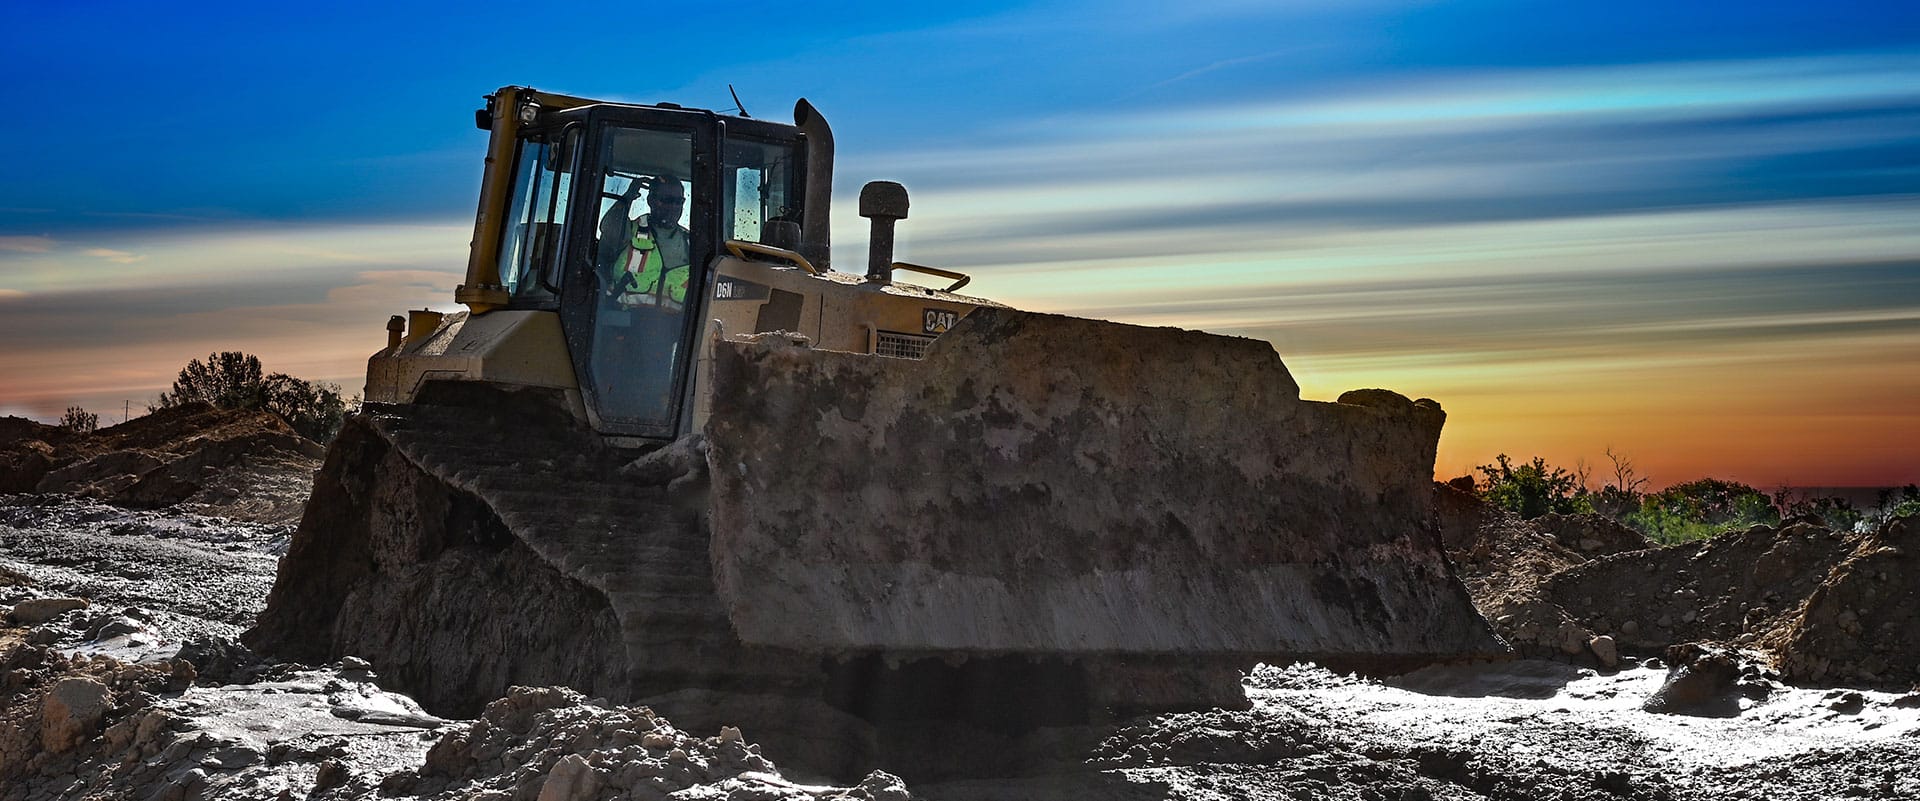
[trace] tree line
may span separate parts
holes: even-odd
[[[1629,456],[1607,449],[1613,475],[1596,490],[1591,488],[1591,469],[1582,461],[1573,471],[1549,465],[1541,456],[1517,465],[1504,453],[1492,464],[1476,467],[1481,476],[1473,481],[1474,492],[1487,503],[1529,519],[1549,513],[1571,514],[1600,513],[1642,533],[1655,543],[1668,544],[1700,539],[1755,525],[1777,525],[1786,519],[1812,517],[1831,529],[1850,530],[1862,523],[1920,514],[1920,486],[1910,484],[1898,490],[1881,490],[1876,508],[1862,511],[1845,498],[1815,496],[1784,486],[1769,494],[1743,483],[1707,478],[1676,484],[1656,492],[1646,490],[1650,479],[1639,474]]]
[[[146,409],[150,412],[202,402],[224,409],[255,409],[274,413],[300,434],[321,443],[329,442],[338,432],[347,412],[358,406],[359,398],[342,396],[340,387],[329,382],[304,380],[284,373],[265,373],[258,357],[237,350],[211,353],[206,360],[193,359],[180,370],[170,389],[160,394]],[[68,408],[59,425],[78,432],[90,432],[98,428],[98,416],[77,406]]]

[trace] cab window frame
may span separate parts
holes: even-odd
[[[530,191],[520,185],[525,158],[530,144],[539,143],[560,151],[567,162],[565,169],[550,173],[555,176],[567,175],[565,208],[551,209],[551,214],[558,217],[559,234],[549,242],[548,262],[534,271],[540,292],[530,292],[516,280],[506,308],[517,310],[559,310],[562,301],[561,288],[567,281],[566,252],[571,235],[573,207],[581,164],[581,124],[577,121],[562,121],[557,123],[521,130],[514,151],[514,162],[510,172],[514,181],[500,229],[496,252],[503,280],[509,276],[505,263],[508,254],[514,251],[514,228],[521,222],[513,212],[523,192]],[[537,190],[550,202],[552,190],[543,185]],[[531,239],[522,248],[533,246]]]

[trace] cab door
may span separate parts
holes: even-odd
[[[685,431],[690,419],[691,367],[702,324],[707,274],[716,241],[714,119],[709,113],[677,110],[589,107],[584,110],[586,137],[581,170],[576,178],[569,235],[568,278],[563,287],[562,318],[583,399],[595,428],[603,434],[669,439]]]

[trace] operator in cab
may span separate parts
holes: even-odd
[[[659,424],[670,423],[675,374],[690,276],[690,233],[680,222],[687,201],[684,185],[672,176],[658,175],[632,181],[601,218],[596,259],[601,301],[595,316],[596,335],[591,357],[595,388],[600,406],[613,416]],[[644,190],[648,212],[630,219],[632,206]]]
[[[678,312],[685,302],[690,273],[689,232],[680,223],[687,199],[681,182],[669,176],[657,176],[633,182],[601,219],[599,263],[606,293],[621,308],[653,307]],[[630,208],[644,188],[649,212],[629,220]]]

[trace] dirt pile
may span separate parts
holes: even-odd
[[[128,665],[109,658],[72,657],[28,642],[28,629],[0,629],[0,756],[0,799],[7,801],[79,797],[115,784],[165,784],[157,758],[171,743],[168,716],[151,708],[157,694],[183,689],[193,678],[191,665],[177,661],[155,666]]]
[[[1713,642],[1750,647],[1774,629],[1797,617],[1808,596],[1852,548],[1847,535],[1804,523],[1774,527],[1758,526],[1700,541],[1608,556],[1576,565],[1548,579],[1544,596],[1586,627],[1612,634],[1623,647],[1654,651],[1682,642]]]
[[[197,403],[162,410],[95,432],[81,433],[18,418],[0,418],[0,493],[66,493],[136,508],[169,508],[246,520],[283,522],[298,519],[324,448],[297,433],[270,412],[247,410],[223,410]]]
[[[677,729],[647,708],[609,706],[563,688],[516,688],[474,721],[447,721],[428,715],[408,698],[379,690],[369,665],[353,658],[320,669],[261,661],[232,642],[203,643],[155,663],[131,664],[106,656],[70,653],[35,643],[38,628],[0,628],[0,801],[50,801],[54,799],[351,799],[404,798],[576,801],[599,799],[732,798],[906,801],[911,797],[901,780],[877,771],[853,787],[807,786],[789,779],[734,727],[703,738]]]
[[[1920,542],[1920,518],[1896,519],[1869,533],[1830,530],[1812,518],[1794,518],[1776,526],[1755,526],[1709,539],[1657,548],[1631,530],[1599,515],[1548,515],[1528,521],[1486,506],[1460,487],[1436,485],[1433,522],[1479,608],[1522,655],[1570,657],[1606,664],[1609,647],[1627,655],[1654,656],[1677,644],[1702,643],[1763,653],[1787,680],[1903,688],[1920,682],[1920,644],[1909,635],[1920,623],[1920,576],[1908,562]]]
[[[1465,489],[1443,484],[1435,486],[1434,525],[1478,609],[1521,656],[1568,656],[1586,653],[1594,634],[1545,597],[1548,578],[1586,561],[1588,557],[1562,544],[1561,540],[1528,522],[1484,504]]]
[[[477,721],[445,731],[428,752],[420,769],[381,778],[376,786],[385,796],[404,794],[427,798],[483,798],[570,801],[577,799],[660,799],[695,788],[703,789],[683,796],[776,799],[859,799],[866,801],[904,801],[911,797],[900,779],[875,771],[851,789],[809,788],[785,779],[757,745],[748,743],[738,728],[723,727],[713,736],[702,737],[680,730],[648,708],[609,705],[564,688],[515,688],[489,705]],[[343,788],[344,795],[325,793],[318,798],[357,797],[376,788],[374,782],[362,782],[358,794],[353,787]]]
[[[1920,682],[1920,639],[1914,636],[1920,629],[1920,571],[1915,570],[1914,555],[1920,548],[1920,516],[1896,519],[1868,535],[1848,540],[1854,545],[1811,593],[1796,615],[1788,618],[1764,639],[1788,678],[1813,682],[1855,682],[1877,685]]]

